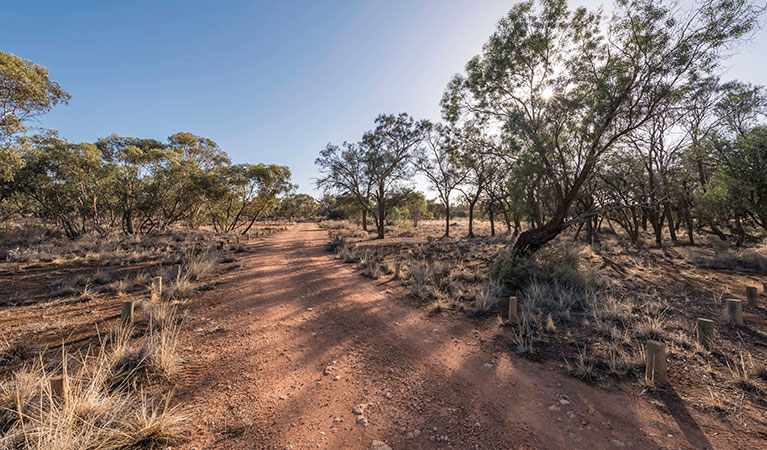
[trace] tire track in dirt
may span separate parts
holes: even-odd
[[[368,448],[373,440],[385,441],[393,448],[589,448],[703,448],[712,446],[695,421],[676,420],[625,389],[608,392],[565,376],[551,365],[532,363],[511,355],[505,347],[504,332],[494,320],[474,321],[461,315],[433,316],[407,298],[404,289],[391,280],[370,281],[323,250],[328,234],[314,223],[302,223],[253,245],[253,252],[240,260],[241,266],[219,287],[202,295],[190,308],[183,343],[191,371],[178,383],[177,400],[189,403],[194,411],[191,438],[178,448]],[[717,431],[718,448],[731,437],[715,423],[706,423],[704,429]],[[367,425],[357,423],[351,408],[364,403]]]

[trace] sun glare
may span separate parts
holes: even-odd
[[[543,100],[548,100],[552,98],[555,94],[555,90],[551,87],[547,87],[542,91],[541,96]]]

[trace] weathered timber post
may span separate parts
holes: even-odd
[[[122,301],[121,318],[121,324],[126,327],[131,325],[133,323],[134,315],[134,301]]]
[[[665,355],[665,345],[659,341],[649,340],[646,345],[646,381],[653,383],[667,383],[668,380],[667,375]]]
[[[161,299],[162,295],[162,276],[157,276],[152,279],[151,290],[151,297],[152,301],[157,301]]]
[[[762,282],[763,292],[763,294],[767,295],[767,282]]]
[[[742,306],[741,300],[729,299],[726,302],[729,321],[737,325],[743,325]]]
[[[515,323],[519,322],[519,317],[517,314],[517,295],[509,296],[509,323]]]
[[[746,294],[747,302],[748,306],[753,307],[758,307],[758,292],[756,287],[751,286],[747,286],[746,289]]]
[[[395,280],[400,278],[401,264],[401,262],[397,261],[395,264],[394,274],[394,278]]]
[[[54,398],[62,399],[65,398],[65,385],[63,376],[57,376],[59,377],[54,377],[50,379],[50,385],[51,393]]]
[[[697,337],[698,343],[707,349],[711,349],[713,347],[714,339],[714,323],[711,319],[699,318],[697,320]]]

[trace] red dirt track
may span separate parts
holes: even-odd
[[[315,223],[299,223],[289,230],[253,244],[253,252],[238,260],[241,265],[217,288],[204,294],[191,305],[182,343],[187,364],[175,398],[190,405],[194,415],[189,440],[177,448],[190,449],[290,448],[367,449],[374,440],[384,441],[394,449],[445,448],[477,448],[481,449],[750,448],[760,445],[757,435],[736,433],[722,423],[673,400],[652,402],[631,384],[609,391],[567,376],[559,366],[527,361],[508,351],[506,332],[495,319],[474,320],[461,314],[430,315],[429,308],[419,306],[398,283],[387,278],[370,281],[323,249],[328,234]],[[358,424],[351,409],[360,404],[368,404],[363,414],[369,424]]]

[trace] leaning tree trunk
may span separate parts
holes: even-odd
[[[521,233],[515,242],[511,252],[515,255],[527,257],[532,255],[549,242],[557,237],[561,232],[567,228],[562,219],[552,219],[542,226],[538,228],[529,229]]]

